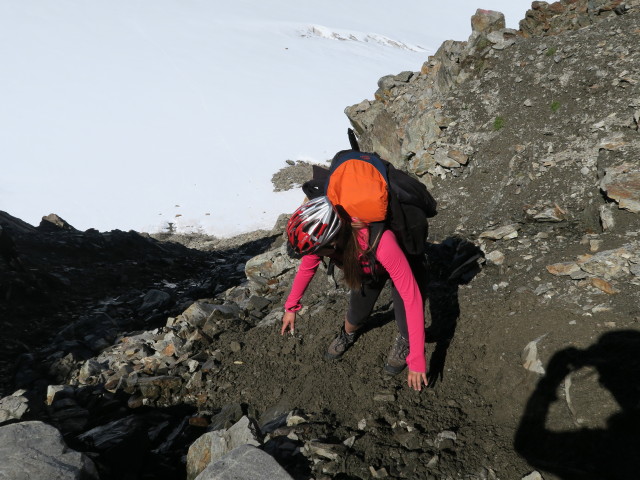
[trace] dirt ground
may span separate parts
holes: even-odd
[[[512,284],[507,292],[493,289],[505,278],[496,266],[488,266],[466,285],[445,280],[446,269],[434,263],[429,287],[430,325],[427,330],[430,386],[419,393],[407,388],[405,372],[393,378],[383,373],[384,360],[396,332],[388,291],[382,296],[369,329],[340,361],[323,361],[323,352],[338,330],[346,307],[346,293],[327,287],[327,279],[319,273],[307,295],[313,305],[316,298],[328,297],[322,308],[309,307],[298,319],[295,335],[279,336],[279,325],[242,332],[227,331],[221,338],[221,346],[236,339],[244,345],[241,351],[229,354],[228,369],[222,373],[229,386],[214,393],[220,405],[241,399],[264,416],[296,409],[323,417],[329,431],[316,432],[324,441],[335,445],[355,435],[356,441],[341,465],[328,467],[328,473],[346,475],[333,478],[370,478],[371,468],[384,470],[393,478],[522,478],[537,467],[547,480],[569,478],[635,478],[638,465],[630,451],[636,440],[639,363],[635,353],[640,342],[637,317],[611,317],[610,312],[586,317],[560,302],[548,303],[528,290]],[[526,344],[540,337],[537,353],[544,366],[557,365],[544,377],[523,368],[521,355]],[[441,439],[443,432],[455,432],[455,442],[443,446]],[[612,436],[619,451],[618,461],[612,464]],[[625,374],[608,377],[615,370]]]

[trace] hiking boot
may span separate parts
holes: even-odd
[[[344,325],[343,325],[337,337],[332,341],[327,350],[325,354],[325,359],[330,360],[334,360],[339,358],[355,343],[356,339],[356,332],[349,334],[345,331]]]
[[[395,339],[391,349],[388,355],[384,370],[391,375],[396,375],[403,371],[406,366],[406,358],[409,352],[409,342],[399,334],[398,334]]]

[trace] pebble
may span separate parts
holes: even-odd
[[[391,393],[379,393],[374,395],[373,400],[377,402],[394,402],[396,399],[395,395]]]
[[[502,252],[498,250],[494,250],[494,251],[488,253],[485,257],[487,261],[498,266],[503,264],[505,260],[505,256]]]
[[[522,479],[523,480],[544,480],[542,476],[539,472],[535,471],[523,476]]]

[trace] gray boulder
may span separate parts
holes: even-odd
[[[263,451],[250,445],[242,445],[229,453],[217,461],[208,465],[196,478],[196,480],[292,480],[292,477],[280,466],[275,459]]]
[[[90,480],[99,478],[95,465],[86,455],[69,449],[62,439],[62,435],[53,427],[38,421],[29,421],[0,427],[0,480],[49,480],[53,479],[66,480]]]
[[[190,446],[187,457],[187,478],[191,480],[197,477],[207,466],[223,457],[238,447],[247,444],[257,446],[261,445],[259,429],[253,420],[248,417],[244,416],[227,430],[218,430],[204,434],[200,437]]]
[[[275,250],[271,250],[250,259],[245,266],[245,272],[249,281],[259,286],[264,286],[272,284],[277,278],[296,267],[297,262],[288,255],[286,243],[281,246],[281,247]]]

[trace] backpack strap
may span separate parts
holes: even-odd
[[[348,136],[349,142],[351,146],[351,149],[355,151],[360,151],[360,148],[356,137],[353,129],[349,128],[348,129]]]
[[[328,262],[329,263],[325,263],[324,259],[322,259],[323,265],[326,267],[327,271],[327,275],[332,281],[335,289],[338,289],[338,285],[337,281],[335,277],[335,269],[336,263],[334,259],[330,258]]]

